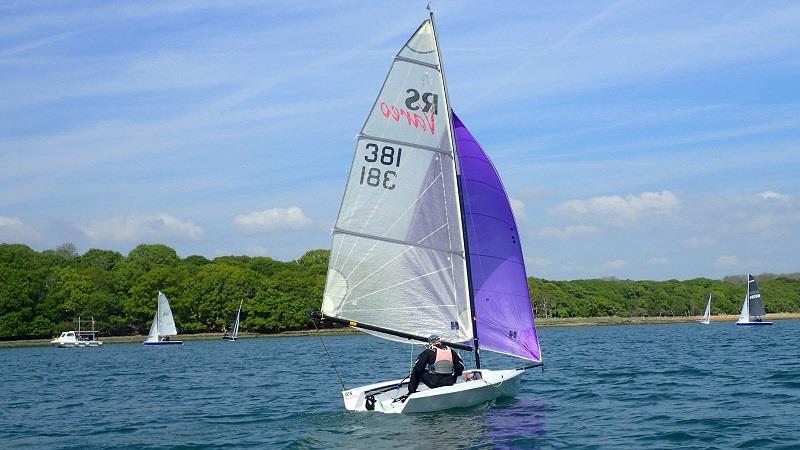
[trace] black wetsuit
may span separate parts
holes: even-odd
[[[436,374],[428,371],[428,366],[433,365],[436,359],[436,351],[430,348],[428,348],[419,355],[416,361],[409,381],[408,390],[409,394],[416,392],[418,386],[420,381],[430,388],[453,385],[457,377],[461,375],[464,369],[463,362],[457,353],[451,349],[454,368],[454,374]]]

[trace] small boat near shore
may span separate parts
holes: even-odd
[[[103,341],[98,338],[98,332],[94,329],[95,321],[93,316],[91,320],[84,320],[79,317],[77,320],[78,324],[78,331],[73,330],[62,332],[59,337],[51,341],[51,345],[57,348],[92,347],[98,347],[103,345]],[[91,322],[92,330],[81,330],[81,326],[82,322],[87,323]]]

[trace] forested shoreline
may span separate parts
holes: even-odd
[[[329,254],[328,250],[312,250],[296,260],[285,262],[266,257],[224,256],[211,259],[196,255],[180,258],[172,248],[159,244],[141,244],[125,255],[115,251],[95,249],[79,254],[70,243],[40,253],[22,244],[0,244],[0,340],[43,338],[74,328],[77,316],[96,319],[96,327],[103,335],[131,335],[146,334],[156,308],[157,291],[163,291],[170,301],[180,334],[219,332],[229,325],[240,300],[244,299],[242,329],[246,331],[272,333],[310,328],[308,312],[319,308],[323,294]],[[746,289],[744,275],[717,280],[702,278],[683,281],[640,281],[605,279],[550,281],[531,277],[528,281],[536,317],[559,318],[609,316],[627,317],[697,315],[702,313],[709,294],[714,296],[714,314],[737,314]],[[800,312],[800,273],[782,275],[762,274],[757,277],[767,312]]]

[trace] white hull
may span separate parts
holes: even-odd
[[[393,400],[407,393],[407,380],[399,389],[395,388],[384,392],[373,394],[375,401],[373,411],[388,413],[414,413],[439,411],[454,408],[460,408],[473,406],[500,398],[507,397],[514,397],[518,392],[522,375],[525,370],[491,370],[481,369],[467,372],[478,372],[483,376],[481,380],[464,381],[463,375],[455,385],[429,389],[424,384],[420,384],[418,392],[414,393],[403,402]],[[359,387],[342,392],[346,409],[354,411],[367,411],[367,397],[374,391],[396,386],[403,380],[393,380]]]
[[[59,348],[89,347],[98,347],[103,345],[103,341],[88,341],[66,342],[61,342],[57,340],[54,340],[50,342],[54,347]]]

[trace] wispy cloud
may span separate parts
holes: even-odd
[[[725,255],[717,258],[714,263],[714,267],[727,268],[740,268],[745,265],[737,256],[729,255]]]
[[[653,216],[669,216],[675,213],[680,207],[681,202],[676,195],[669,191],[660,192],[645,192],[639,195],[629,195],[625,197],[617,196],[606,196],[596,197],[586,200],[570,200],[556,207],[555,213],[562,216],[584,218],[589,217],[619,226],[629,226],[644,217]]]
[[[282,230],[291,230],[306,229],[311,227],[312,222],[299,207],[293,206],[288,208],[274,208],[237,215],[233,221],[239,228],[247,232],[268,232]]]
[[[78,227],[91,241],[105,243],[136,243],[144,241],[173,240],[198,240],[204,235],[204,230],[190,221],[182,221],[167,213],[161,213],[152,215],[132,215],[124,217],[116,217],[94,221]]]
[[[41,235],[33,228],[25,223],[20,219],[16,217],[6,217],[0,216],[0,242],[11,243],[22,243],[41,240]]]
[[[769,201],[769,200],[785,202],[790,200],[791,198],[790,196],[772,191],[763,191],[765,192],[758,193],[757,196],[760,199]]]
[[[530,234],[534,237],[542,239],[563,239],[563,240],[595,234],[600,231],[598,227],[586,225],[571,225],[563,228],[551,227],[545,227],[538,230],[535,230]]]
[[[692,237],[684,240],[683,245],[688,248],[700,248],[713,246],[717,244],[717,240],[711,237],[705,236],[698,236],[696,237]]]
[[[542,268],[550,266],[552,263],[552,261],[546,258],[535,258],[527,259],[526,257],[526,264],[527,264],[533,267]]]
[[[514,215],[517,220],[526,220],[527,218],[525,211],[525,203],[521,200],[513,198],[508,198],[513,211]]]
[[[624,267],[628,264],[625,260],[617,259],[618,260],[613,260],[605,262],[603,265],[603,267],[612,269],[616,269]]]

